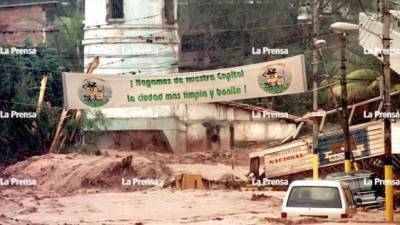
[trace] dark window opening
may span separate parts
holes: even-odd
[[[173,25],[175,22],[175,11],[174,0],[165,0],[165,5],[164,9],[165,19],[166,24]]]
[[[181,44],[181,48],[182,52],[186,52],[199,51],[205,50],[205,38],[203,34],[200,34],[196,35],[182,35],[181,40],[182,38]]]
[[[123,4],[123,0],[110,0],[109,11],[110,19],[123,19],[124,17],[124,11]]]

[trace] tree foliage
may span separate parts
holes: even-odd
[[[204,69],[211,69],[256,63],[288,56],[255,55],[251,54],[251,47],[289,48],[289,56],[304,53],[306,61],[307,81],[310,90],[312,86],[312,49],[311,44],[313,27],[311,21],[297,21],[299,6],[305,6],[309,14],[312,15],[312,1],[308,0],[293,1],[289,0],[256,0],[252,1],[238,0],[207,0],[203,1],[189,0],[183,0],[180,9],[180,18],[179,22],[180,32],[183,36],[182,45],[182,51],[198,51],[200,55],[208,55],[211,61],[208,67],[199,67],[194,63],[193,70]],[[321,51],[323,57],[319,65],[319,75],[322,85],[329,85],[338,81],[340,69],[340,45],[338,36],[330,30],[330,25],[338,21],[358,24],[358,17],[360,12],[374,13],[378,12],[376,1],[370,0],[355,1],[339,0],[320,0],[320,30],[318,38],[326,40],[327,44]],[[246,100],[245,103],[266,105],[278,110],[300,115],[312,109],[311,92],[303,94],[280,97]],[[379,73],[381,66],[380,62],[372,56],[365,56],[362,48],[358,43],[358,31],[350,32],[347,38],[347,74],[359,70],[371,70]],[[327,109],[332,109],[333,105],[329,95],[330,90],[326,88],[319,91],[319,101],[322,108]],[[349,95],[357,99],[364,99],[378,93],[360,92],[361,96],[355,97],[357,91],[353,93],[351,88]],[[352,81],[352,85],[358,86],[364,84],[361,77],[359,81]],[[369,79],[366,72],[360,75],[366,75],[365,79]]]
[[[68,15],[57,18],[55,22],[55,27],[59,32],[54,35],[52,39],[52,45],[56,48],[60,55],[65,58],[65,67],[72,69],[74,71],[79,71],[82,69],[83,49],[82,43],[83,37],[83,15],[81,11],[75,10]]]
[[[5,55],[0,58],[0,69],[2,76],[0,76],[0,86],[5,88],[0,88],[0,110],[3,114],[15,112],[35,112],[39,91],[40,83],[44,75],[48,75],[49,77],[45,98],[46,101],[42,109],[40,114],[37,118],[23,119],[16,118],[4,119],[0,119],[0,165],[17,161],[29,156],[39,154],[46,152],[51,140],[55,124],[62,105],[62,91],[59,68],[61,64],[55,52],[42,46],[37,46],[38,51],[37,55],[24,55],[20,56],[10,55]],[[28,39],[22,47],[29,48],[33,48]]]
[[[206,66],[202,66],[202,63],[193,62],[192,70],[198,70],[231,67],[267,61],[304,53],[305,45],[308,41],[307,30],[308,25],[299,24],[297,20],[298,1],[286,0],[258,0],[249,5],[249,1],[241,0],[232,1],[228,0],[219,1],[215,0],[195,1],[197,0],[185,0],[185,4],[181,4],[179,10],[179,31],[182,36],[182,51],[197,51],[200,55],[210,59],[210,63]],[[272,108],[293,113],[300,114],[306,110],[307,105],[292,104],[293,101],[298,101],[300,97],[303,102],[307,103],[307,95],[300,96],[286,96],[283,98],[269,98],[244,100],[245,103],[266,105],[273,103]],[[289,49],[289,55],[260,55],[252,54],[252,48],[263,48],[263,47],[283,49]],[[296,105],[299,107],[292,107]]]
[[[35,112],[38,99],[40,83],[44,75],[48,75],[48,80],[46,92],[40,114],[36,118],[24,119],[11,118],[9,119],[0,119],[0,167],[26,158],[35,155],[46,153],[50,147],[63,105],[63,94],[61,80],[61,72],[74,70],[79,72],[82,60],[81,53],[81,42],[83,34],[82,23],[82,11],[74,5],[82,3],[81,1],[71,0],[65,9],[63,5],[53,13],[56,21],[55,25],[59,32],[50,37],[50,41],[45,44],[37,46],[33,46],[28,38],[20,47],[25,48],[36,48],[38,54],[34,55],[2,55],[0,58],[0,87],[0,111],[4,114],[14,111],[19,112]],[[2,1],[3,4],[12,3],[14,4],[31,2],[33,1]]]

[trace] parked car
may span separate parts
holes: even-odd
[[[349,185],[351,190],[357,206],[361,207],[370,208],[379,208],[384,207],[385,199],[384,186],[380,185],[377,185],[374,181],[377,175],[370,171],[366,170],[362,170],[358,171],[354,171],[350,173],[341,172],[333,173],[326,176],[326,179],[340,181],[345,182]]]
[[[352,217],[356,212],[356,208],[349,185],[343,182],[338,181],[320,180],[300,180],[298,181],[293,181],[290,185],[283,202],[281,216],[282,218],[301,217],[305,216],[310,217],[314,217],[330,219],[340,219]]]

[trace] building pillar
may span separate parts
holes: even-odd
[[[230,151],[231,147],[231,133],[230,124],[224,124],[224,125],[220,127],[220,134],[219,132],[220,140],[220,150],[223,151]]]
[[[178,154],[187,152],[187,146],[186,142],[187,138],[186,130],[182,130],[175,129],[171,130],[163,130],[164,133],[168,141],[173,152]]]

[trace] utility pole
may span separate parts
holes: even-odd
[[[386,222],[393,222],[393,185],[390,183],[393,179],[393,170],[392,168],[393,164],[392,160],[391,139],[391,121],[389,117],[384,117],[384,145],[385,151],[384,163],[385,185],[385,210],[386,208],[385,217]],[[384,111],[390,114],[391,110],[391,82],[390,77],[391,73],[390,64],[390,56],[387,51],[383,51],[383,59],[384,93],[383,104],[384,102]],[[383,26],[383,50],[390,49],[390,7],[390,0],[382,0]]]
[[[318,67],[320,56],[320,51],[316,45],[319,35],[319,27],[320,25],[319,16],[320,0],[313,0],[313,18],[312,16],[313,22],[313,37],[312,44],[313,52],[312,69],[313,91],[313,110],[315,113],[318,109]],[[318,138],[319,130],[318,117],[314,117],[313,124],[313,179],[319,179],[319,165],[318,144]]]
[[[340,22],[336,22],[330,26],[332,31],[339,34],[340,41],[341,45],[341,56],[340,71],[341,77],[340,81],[341,87],[341,95],[342,111],[342,115],[341,122],[343,131],[344,139],[344,153],[345,159],[344,166],[346,174],[351,172],[351,157],[350,138],[348,108],[347,96],[348,98],[347,90],[346,67],[346,41],[347,31],[358,30],[359,26],[355,24]],[[355,166],[356,170],[358,168]]]
[[[344,149],[345,161],[344,165],[346,174],[351,172],[351,160],[350,137],[348,118],[348,105],[347,98],[348,96],[347,91],[346,68],[346,37],[347,33],[346,32],[342,32],[341,34],[340,32],[341,52],[341,65],[340,70],[341,74],[341,78],[340,82],[341,86],[341,93],[342,115],[342,121],[341,119],[344,138]]]
[[[41,106],[43,102],[45,94],[46,87],[48,80],[48,75],[44,75],[42,80],[41,83],[40,90],[36,112],[38,115],[41,111]]]

